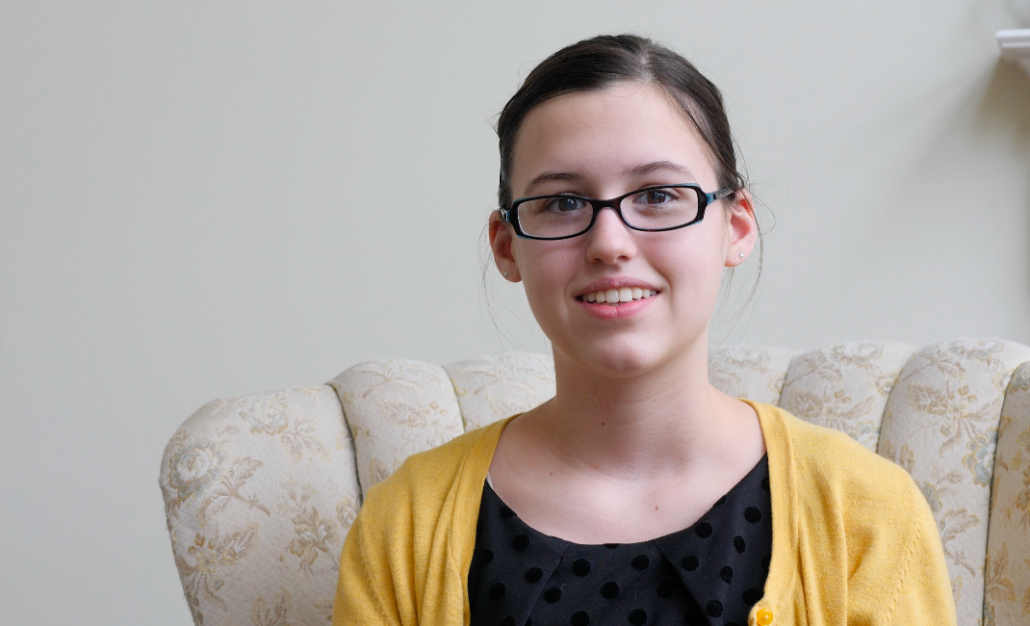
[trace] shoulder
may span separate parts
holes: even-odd
[[[427,588],[455,575],[448,566],[452,554],[461,556],[471,551],[468,533],[459,534],[457,546],[450,545],[450,533],[456,528],[474,527],[473,510],[478,510],[478,495],[482,489],[482,482],[475,488],[475,477],[481,473],[484,479],[502,422],[466,433],[434,449],[411,456],[388,478],[367,489],[361,508],[345,539],[334,605],[334,623],[406,624],[419,622],[426,608],[439,612],[460,611],[460,597],[453,594],[462,585],[446,585],[452,592],[420,605]],[[431,624],[451,621],[430,619]]]
[[[383,506],[401,514],[407,509],[405,503],[420,509],[442,507],[449,494],[456,489],[470,487],[481,473],[484,481],[501,430],[508,420],[501,421],[463,434],[435,448],[409,456],[392,475],[368,489],[362,507],[362,513],[367,509],[377,510]]]
[[[793,484],[793,504],[798,544],[805,546],[823,593],[833,596],[835,582],[846,581],[847,591],[837,596],[847,598],[848,623],[887,624],[955,624],[955,613],[949,577],[936,521],[917,484],[903,468],[865,448],[843,433],[804,422],[783,410],[765,405],[760,410],[764,428],[767,423],[772,434],[770,448],[783,454],[783,485]]]
[[[780,426],[778,430],[788,449],[799,498],[812,499],[857,522],[879,523],[893,514],[903,514],[904,519],[912,521],[913,506],[926,507],[926,502],[912,478],[903,468],[863,446],[842,432],[808,423],[779,408],[766,405],[763,409],[767,414],[766,422],[775,422]]]

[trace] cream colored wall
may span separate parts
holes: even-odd
[[[716,340],[805,348],[859,337],[921,343],[958,336],[998,336],[1030,344],[1030,77],[997,62],[994,30],[1030,26],[1028,0],[644,2],[526,0],[516,3],[199,3],[3,3],[0,8],[0,599],[6,624],[189,624],[165,531],[156,477],[162,446],[184,417],[214,397],[325,381],[359,360],[392,355],[444,362],[517,347],[545,349],[515,290],[489,277],[502,334],[492,325],[482,294],[478,246],[498,175],[492,119],[532,65],[560,46],[599,32],[633,31],[659,38],[691,58],[722,88],[758,193],[774,215],[759,295],[736,324],[721,324]]]

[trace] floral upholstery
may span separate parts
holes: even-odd
[[[493,422],[530,409],[540,404],[555,394],[555,383],[553,359],[549,356],[526,353],[511,353],[502,355],[489,356],[443,366],[451,378],[467,431],[481,427]]]
[[[360,506],[361,496],[355,472],[354,448],[335,392],[328,385],[214,401],[201,408],[180,427],[166,447],[160,477],[173,551],[189,607],[196,625],[237,624],[271,626],[327,624],[330,618],[339,558],[344,538]]]
[[[906,344],[885,342],[857,342],[830,346],[798,355],[791,362],[783,387],[780,406],[798,417],[815,424],[843,431],[872,451],[876,451],[882,419],[890,392],[902,368],[916,349]]]
[[[778,405],[786,374],[792,358],[797,352],[789,349],[746,346],[736,347],[711,351],[709,359],[709,379],[713,386],[731,396],[769,404]]]
[[[1009,384],[1001,414],[994,468],[984,587],[985,593],[984,626],[1030,623],[1030,363],[1025,363],[1016,371]]]
[[[932,345],[917,351],[904,367],[890,394],[883,417],[878,452],[908,470],[926,497],[937,520],[949,569],[960,624],[981,624],[984,613],[984,579],[991,486],[998,429],[1005,392],[1014,371],[1021,363],[1030,361],[1030,347],[999,341],[956,340]]]
[[[545,356],[511,352],[440,366],[397,358],[357,364],[326,385],[215,401],[201,408],[183,424],[166,447],[160,475],[173,551],[189,607],[197,625],[314,626],[329,624],[341,545],[367,489],[394,471],[407,456],[442,443],[459,434],[533,407],[554,394],[553,361]],[[829,346],[804,353],[778,348],[741,347],[712,351],[709,366],[711,383],[731,395],[780,405],[807,421],[839,429],[906,468],[926,495],[940,527],[962,626],[1026,626],[1030,614],[1030,348],[1003,341],[956,340],[916,350],[904,344],[868,341]]]
[[[340,398],[350,431],[354,438],[358,477],[364,493],[373,485],[389,476],[408,456],[440,445],[465,432],[453,386],[445,370],[441,366],[401,359],[386,360],[362,363],[347,370],[331,381]]]

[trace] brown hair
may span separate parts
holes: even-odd
[[[637,81],[660,86],[678,103],[709,149],[715,162],[719,187],[739,190],[748,186],[745,177],[738,171],[736,154],[720,90],[684,58],[670,49],[643,37],[625,34],[599,36],[577,42],[554,53],[534,68],[518,90],[508,101],[500,114],[496,130],[499,138],[500,172],[498,195],[499,207],[508,207],[513,199],[510,183],[515,140],[520,126],[529,111],[546,100],[573,92],[600,90],[622,81]]]

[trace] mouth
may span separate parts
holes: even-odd
[[[660,293],[658,290],[646,289],[635,287],[623,287],[618,289],[614,289],[600,290],[584,294],[576,297],[578,301],[615,306],[624,303],[653,298]]]

